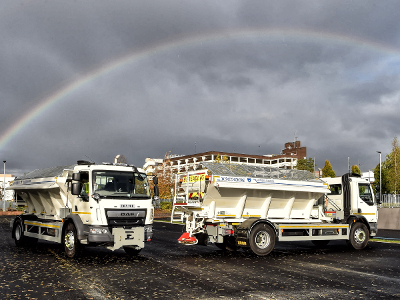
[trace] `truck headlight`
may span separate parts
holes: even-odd
[[[108,232],[109,231],[105,228],[90,228],[90,233],[93,234],[107,234]]]
[[[150,217],[150,218],[151,223],[154,219],[154,207],[151,208]]]

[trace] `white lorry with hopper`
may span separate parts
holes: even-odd
[[[86,161],[79,161],[74,165],[57,167],[37,170],[16,178],[10,187],[26,201],[25,212],[10,222],[13,237],[17,246],[21,246],[43,240],[51,241],[62,244],[68,257],[76,257],[84,246],[102,246],[112,250],[123,249],[129,254],[137,254],[152,237],[152,226],[154,215],[154,207],[152,201],[148,179],[143,171],[131,165],[115,163],[96,164]],[[157,177],[152,180],[155,184],[154,195],[158,196]]]
[[[186,221],[186,231],[178,240],[181,244],[192,245],[196,244],[203,245],[213,243],[220,248],[234,250],[240,248],[249,249],[257,255],[263,256],[269,254],[274,248],[276,241],[311,241],[317,245],[326,245],[332,240],[343,240],[356,249],[363,249],[367,244],[370,237],[376,235],[378,214],[377,205],[369,182],[361,178],[348,174],[338,178],[329,178],[317,179],[311,172],[291,169],[284,169],[246,164],[234,164],[210,162],[201,162],[203,169],[176,174],[175,194],[172,216],[179,210]]]

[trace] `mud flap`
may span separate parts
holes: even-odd
[[[141,248],[144,248],[144,227],[136,227],[134,228],[129,229],[119,228],[113,228],[112,230],[112,234],[114,238],[114,246],[109,248],[111,250],[116,250],[121,248],[124,246],[137,246]]]

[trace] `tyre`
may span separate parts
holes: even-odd
[[[63,238],[64,249],[67,257],[72,258],[79,256],[80,250],[80,245],[79,241],[77,237],[77,232],[74,224],[69,222],[66,226],[64,233],[64,240]]]
[[[328,240],[313,240],[311,241],[315,246],[322,247],[328,245],[330,241]]]
[[[369,239],[369,232],[365,224],[364,224],[360,222],[355,222],[351,228],[350,233],[349,241],[347,241],[348,245],[349,245],[355,249],[359,250],[365,248],[368,243]]]
[[[26,245],[26,237],[24,236],[23,229],[22,221],[19,221],[19,220],[15,222],[13,232],[14,240],[17,247],[21,247],[25,245]]]
[[[29,246],[33,246],[37,243],[38,239],[36,238],[29,237],[25,236],[23,228],[23,220],[18,220],[14,223],[13,234],[14,240],[17,247]]]
[[[249,244],[250,242],[250,247],[253,252],[254,253],[259,256],[263,256],[267,255],[274,249],[276,236],[275,232],[273,228],[267,224],[258,224],[251,230]]]
[[[126,253],[127,254],[133,256],[138,255],[140,252],[142,248],[140,248],[136,246],[124,246],[123,248]]]

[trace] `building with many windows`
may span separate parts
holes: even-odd
[[[200,168],[200,162],[210,162],[218,160],[225,161],[228,163],[238,164],[242,163],[275,167],[280,168],[286,168],[290,169],[295,167],[297,164],[297,160],[301,158],[306,158],[307,154],[306,151],[306,147],[301,147],[300,141],[298,141],[285,143],[285,147],[280,155],[260,155],[244,154],[215,151],[211,151],[187,155],[173,155],[167,160],[169,160],[168,164],[172,167],[172,171],[175,173],[183,172]],[[157,159],[147,158],[144,166],[143,167],[147,174],[152,174],[157,166],[163,165],[164,159]]]
[[[146,158],[145,161],[145,163],[142,168],[143,168],[147,175],[148,174],[153,174],[157,166],[159,166],[163,164],[163,159],[159,158]]]
[[[9,187],[11,182],[15,179],[15,176],[10,174],[1,174],[0,177],[0,193],[1,195],[0,200],[6,199],[4,200],[9,201],[13,201],[14,199],[14,191],[12,190],[5,190],[5,188]]]

